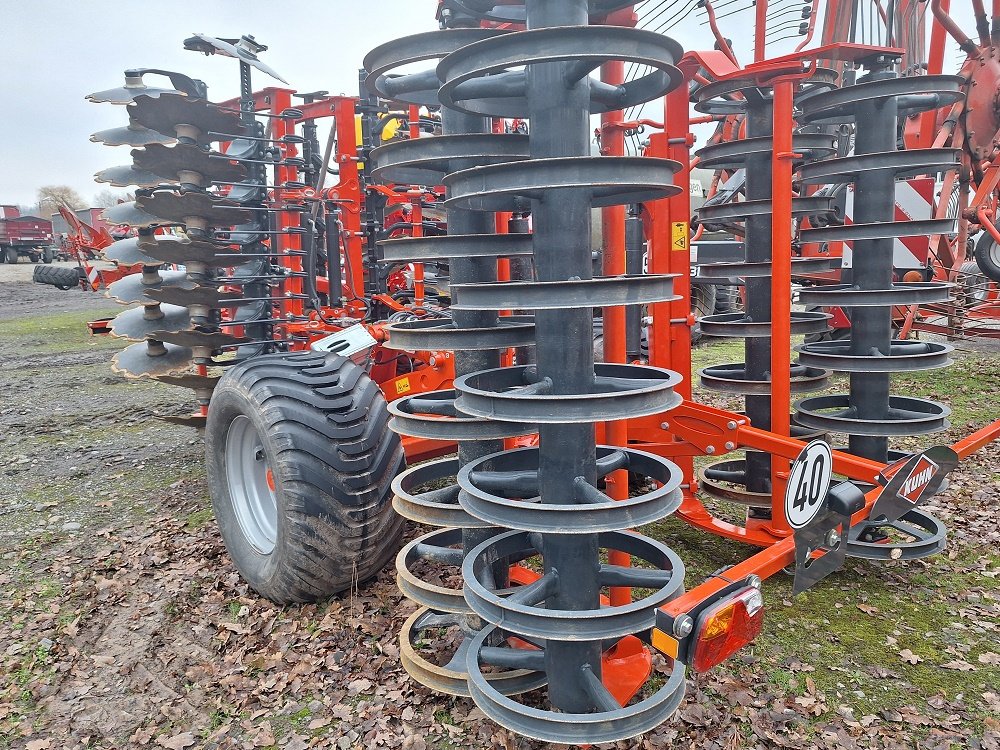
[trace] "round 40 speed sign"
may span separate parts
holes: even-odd
[[[784,507],[786,520],[792,529],[801,529],[810,523],[823,508],[825,498],[830,486],[832,474],[832,452],[830,447],[824,440],[815,440],[806,446],[792,465],[786,490]]]

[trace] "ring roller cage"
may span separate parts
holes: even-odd
[[[754,79],[739,77],[705,85],[699,91],[695,109],[712,115],[744,115],[747,129],[746,139],[709,145],[697,151],[699,166],[710,169],[745,170],[745,195],[742,201],[703,206],[696,211],[696,221],[709,228],[732,228],[744,236],[744,260],[702,265],[698,273],[709,278],[744,278],[744,311],[714,314],[701,318],[702,335],[744,338],[744,362],[708,366],[699,372],[702,386],[714,391],[745,396],[745,411],[753,427],[771,429],[772,162],[773,142],[773,89]],[[747,507],[748,519],[770,519],[772,497],[770,455],[761,451],[747,450],[744,458],[719,461],[699,469],[699,486],[706,495]],[[792,138],[797,164],[824,158],[836,152],[836,135],[795,131]],[[813,391],[827,386],[830,369],[801,360],[792,362],[788,377],[792,394]],[[790,325],[791,335],[826,333],[831,315],[821,312],[792,310]],[[803,196],[792,199],[792,215],[797,218],[819,218],[834,212],[830,197]],[[835,86],[835,71],[820,69],[800,87],[796,98],[799,104]],[[791,258],[792,273],[812,273],[832,270],[838,258]],[[822,432],[792,420],[790,436],[806,440]]]
[[[848,434],[848,452],[883,463],[898,459],[899,453],[889,449],[889,437],[935,433],[948,427],[949,408],[933,400],[890,394],[890,374],[921,371],[949,366],[952,346],[938,342],[897,340],[892,337],[892,306],[948,301],[953,285],[940,282],[898,282],[893,278],[893,246],[897,238],[927,234],[952,234],[957,230],[955,218],[895,221],[894,182],[899,178],[915,174],[939,174],[959,167],[960,151],[946,148],[896,151],[898,122],[906,115],[951,104],[961,98],[961,77],[942,75],[901,78],[893,71],[893,58],[877,58],[869,64],[870,72],[853,86],[819,93],[802,103],[801,123],[823,125],[856,122],[853,154],[798,166],[798,178],[803,185],[854,183],[855,195],[854,224],[806,229],[801,232],[802,242],[851,241],[853,267],[842,276],[842,284],[802,289],[799,300],[808,305],[839,306],[848,309],[851,323],[849,340],[805,343],[796,347],[801,364],[850,374],[849,392],[801,399],[795,405],[797,422],[816,429]],[[945,542],[944,524],[924,510],[914,509],[893,524],[869,520],[850,528],[848,554],[877,559],[902,553],[910,559],[940,552]],[[911,541],[886,545],[884,532],[893,529]]]
[[[593,364],[593,307],[675,300],[670,276],[593,279],[589,214],[594,206],[620,205],[676,195],[673,178],[680,165],[666,159],[589,156],[590,114],[660,97],[681,83],[679,45],[668,37],[633,29],[589,25],[591,17],[633,5],[613,0],[531,0],[523,5],[447,2],[450,21],[521,20],[528,31],[503,31],[462,28],[405,38],[375,49],[366,60],[370,84],[385,99],[442,106],[443,136],[384,146],[371,153],[375,173],[384,179],[411,178],[417,168],[446,187],[449,237],[383,242],[384,257],[418,259],[448,257],[452,268],[453,319],[437,326],[390,326],[389,344],[412,346],[418,336],[462,338],[469,327],[482,331],[476,351],[457,350],[454,389],[402,400],[392,406],[392,428],[402,433],[459,440],[459,456],[412,468],[396,479],[395,508],[412,519],[446,527],[406,546],[397,560],[401,588],[423,608],[411,617],[401,637],[405,665],[412,676],[433,687],[471,696],[489,718],[528,737],[558,742],[603,742],[635,736],[663,722],[680,703],[684,689],[684,667],[677,662],[662,687],[622,707],[602,682],[602,654],[621,638],[652,627],[655,608],[683,591],[684,565],[667,546],[625,529],[669,515],[680,506],[682,473],[671,461],[638,450],[596,445],[594,422],[663,412],[679,405],[677,373],[645,366]],[[457,626],[466,636],[444,669],[414,652],[413,633],[442,625]],[[510,309],[531,312],[536,362],[500,367],[497,349],[523,345],[516,323],[502,325],[497,312]],[[605,86],[589,78],[602,63],[614,59],[650,65],[652,72],[622,87]],[[482,241],[494,231],[492,212],[521,211],[527,203],[531,214],[530,246],[522,237]],[[532,281],[496,282],[496,260],[508,250],[529,251],[536,271]],[[415,572],[417,561],[461,564],[464,591],[429,586]],[[626,470],[657,488],[619,503],[604,492],[603,479],[615,470]],[[529,137],[485,135],[489,117],[524,117],[531,123]],[[602,588],[633,585],[653,592],[626,606],[602,606]],[[509,696],[545,684],[548,708],[537,708]],[[637,568],[601,564],[601,550],[618,550],[642,562]],[[538,447],[503,450],[502,437],[539,432]],[[396,75],[402,64],[437,59],[436,71]],[[538,570],[515,582],[508,577],[511,566],[526,562]]]

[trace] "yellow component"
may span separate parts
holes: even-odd
[[[389,142],[397,135],[401,125],[401,121],[398,117],[393,117],[386,122],[386,124],[381,133],[381,142]]]
[[[731,604],[718,612],[711,616],[705,624],[699,637],[699,640],[709,640],[726,634],[730,629],[735,612],[735,605]]]
[[[661,630],[654,628],[652,631],[651,641],[654,648],[671,658],[677,658],[679,651],[679,641]]]
[[[363,143],[362,124],[362,116],[359,114],[355,114],[355,146],[359,146]]]
[[[671,222],[671,249],[677,251],[685,251],[689,249],[689,226],[687,222],[682,221],[678,222]]]
[[[397,395],[401,395],[410,392],[411,388],[410,381],[408,377],[396,381],[395,386],[396,391]]]

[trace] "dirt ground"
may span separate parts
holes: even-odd
[[[510,735],[486,720],[470,701],[439,696],[410,682],[399,664],[396,634],[413,607],[402,598],[389,571],[351,595],[318,605],[280,608],[258,598],[239,579],[218,537],[206,493],[200,435],[155,418],[191,411],[188,393],[147,381],[128,381],[110,372],[109,362],[122,341],[88,335],[85,322],[121,309],[100,296],[30,284],[31,265],[0,266],[0,552],[0,748],[407,748],[536,750],[543,746]],[[1000,539],[996,519],[1000,490],[1000,450],[992,446],[961,465],[947,495],[934,500],[932,510],[950,525],[950,550],[932,560],[875,565],[859,561],[793,601],[788,578],[777,576],[764,584],[768,610],[765,631],[754,645],[712,673],[689,680],[687,700],[671,722],[618,748],[1000,748]],[[991,354],[964,354],[946,374],[906,378],[897,391],[938,397],[955,407],[954,426],[939,442],[950,442],[1000,415],[1000,358]],[[644,530],[674,545],[689,564],[689,586],[747,554],[745,547],[700,535],[674,519]],[[725,361],[733,346],[722,343],[698,349],[703,361]]]

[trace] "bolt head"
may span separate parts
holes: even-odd
[[[751,586],[754,588],[760,589],[762,585],[762,581],[761,577],[755,574],[753,574],[747,577],[747,585]]]
[[[669,423],[665,421],[660,424],[660,428],[664,430],[668,430],[669,428]]]
[[[834,548],[841,542],[841,535],[836,529],[832,529],[827,534],[825,540],[825,546],[830,549]]]
[[[736,447],[734,442],[729,441],[725,444],[725,448],[728,450],[732,450]]]
[[[714,445],[708,445],[705,450],[706,454],[711,455],[715,453],[716,449]]]
[[[693,630],[694,626],[693,618],[687,615],[681,615],[674,619],[673,626],[673,634],[678,638],[683,638],[689,636]]]
[[[736,429],[737,425],[736,421],[729,421],[727,424],[727,428],[731,430]]]

